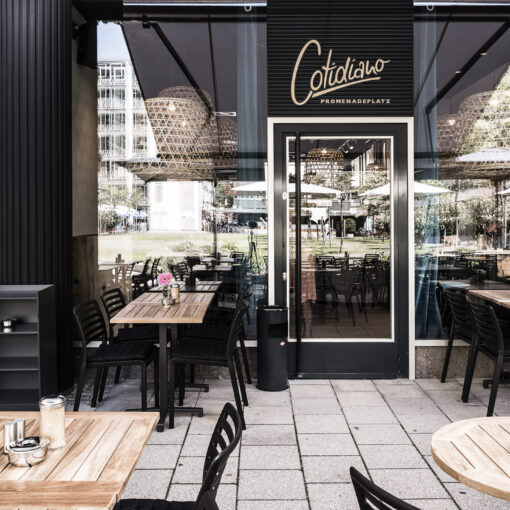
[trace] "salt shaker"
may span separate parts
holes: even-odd
[[[25,419],[19,418],[14,420],[15,428],[15,442],[20,442],[24,440],[25,438]]]
[[[180,299],[180,288],[179,284],[172,284],[171,289],[171,298],[175,300],[175,303],[179,303]]]
[[[40,436],[50,440],[49,450],[53,450],[61,448],[66,445],[65,428],[65,409],[66,399],[63,395],[43,397],[39,402],[40,412]]]
[[[14,420],[10,422],[5,422],[4,425],[4,444],[3,453],[7,455],[7,449],[11,444],[15,443],[16,439],[15,429],[16,429]]]

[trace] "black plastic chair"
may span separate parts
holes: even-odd
[[[459,290],[447,289],[444,293],[444,297],[447,301],[447,305],[451,315],[451,321],[449,331],[449,338],[442,371],[441,380],[442,384],[446,381],[447,373],[453,345],[454,339],[459,339],[471,345],[473,341],[474,328],[471,310],[465,293]]]
[[[215,501],[217,492],[225,467],[230,456],[240,441],[242,432],[240,415],[230,403],[226,403],[217,422],[209,444],[204,464],[202,485],[196,500],[192,502],[178,502],[159,500],[142,500],[130,499],[122,500],[114,506],[114,510],[219,510]]]
[[[175,373],[174,368],[181,367],[185,365],[208,365],[228,368],[236,404],[244,430],[245,426],[243,409],[239,392],[240,388],[244,404],[248,406],[248,401],[242,373],[237,343],[241,332],[243,318],[248,306],[247,300],[242,299],[238,305],[228,335],[225,342],[220,342],[216,340],[183,337],[176,345],[171,348],[169,363],[169,395],[174,396]],[[174,399],[170,397],[169,414],[169,425],[172,429],[174,425]],[[184,397],[184,386],[180,383],[179,400],[181,404]]]
[[[96,376],[91,407],[95,407],[99,391],[101,401],[104,388],[103,370],[113,366],[140,366],[142,383],[141,390],[142,409],[147,410],[147,366],[154,361],[154,380],[156,400],[156,408],[159,404],[158,400],[159,390],[159,378],[158,349],[149,343],[131,342],[118,342],[108,343],[108,337],[106,325],[98,303],[94,300],[73,307],[73,312],[80,334],[82,347],[80,373],[74,405],[74,411],[78,411],[87,369],[96,368]],[[88,352],[91,341],[100,341],[101,345],[92,352]]]
[[[143,290],[146,290],[148,281],[149,281],[151,276],[149,271],[151,266],[150,265],[151,259],[149,258],[145,261],[142,272],[139,274],[133,274],[132,277],[133,290],[133,294],[137,293],[138,294],[143,292]]]
[[[150,279],[152,287],[156,286],[157,279],[159,272],[159,263],[161,259],[159,258],[155,258],[152,264],[150,274]]]
[[[211,307],[205,316],[204,323],[199,325],[191,325],[187,327],[184,334],[186,337],[203,338],[221,341],[225,341],[228,337],[230,329],[235,313],[240,301],[244,299],[249,302],[253,295],[252,287],[248,286],[245,290],[242,296],[238,298],[237,302],[233,303],[234,307],[224,306]],[[243,321],[239,338],[239,342],[247,383],[252,384],[251,374],[245,341],[246,337],[245,327]],[[248,309],[244,314],[248,315]]]
[[[478,352],[482,352],[487,356],[495,361],[495,365],[489,402],[487,412],[487,416],[493,415],[498,388],[503,372],[503,367],[505,362],[510,362],[510,324],[505,321],[500,320],[497,316],[492,305],[472,299],[468,296],[467,300],[473,315],[476,335],[469,356],[462,398],[465,403],[468,399],[471,385],[476,363]]]
[[[372,482],[353,467],[350,467],[350,474],[351,478],[357,498],[360,510],[421,510],[416,507],[408,503],[403,501],[379,487]]]
[[[364,311],[366,321],[368,322],[365,300],[361,282],[361,278],[362,274],[358,268],[354,268],[338,273],[330,272],[328,273],[330,284],[334,289],[336,297],[336,305],[338,308],[339,299],[340,295],[344,297],[346,307],[351,316],[353,326],[356,326],[356,322],[354,306],[352,301],[355,296],[358,304],[359,312]]]
[[[110,330],[110,341],[118,341],[122,342],[127,341],[148,342],[155,343],[159,342],[159,333],[157,325],[135,325],[132,328],[128,327],[119,328],[116,336],[114,332],[114,327],[111,320],[118,312],[126,306],[126,302],[124,296],[119,288],[113,288],[103,292],[101,296],[101,300],[107,316]],[[119,383],[121,367],[119,365],[116,370],[115,380],[115,384]]]

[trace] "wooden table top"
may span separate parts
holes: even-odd
[[[498,305],[506,308],[510,308],[510,290],[469,290],[468,293],[473,296],[482,299],[489,301]]]
[[[484,280],[483,282],[474,283],[468,279],[464,279],[460,280],[440,280],[437,282],[439,286],[445,289],[453,288],[460,289],[467,291],[482,290],[510,290],[510,285],[507,283],[499,281],[488,280]]]
[[[114,324],[193,324],[202,323],[208,308],[216,296],[214,293],[204,292],[195,292],[183,293],[180,297],[180,303],[172,305],[168,308],[164,308],[161,303],[161,294],[148,292],[143,294],[128,304],[109,321]]]
[[[472,296],[492,302],[501,306],[510,307],[510,289],[505,290],[499,289],[471,289],[467,291]]]
[[[76,510],[110,510],[120,498],[127,482],[159,418],[159,413],[115,412],[67,412],[66,417],[66,429],[67,445],[61,449],[48,452],[43,462],[30,468],[16,467],[8,464],[7,455],[0,455],[0,509],[35,510],[71,509]],[[0,412],[0,444],[3,449],[3,423],[17,418],[26,418],[26,435],[39,435],[39,412]]]
[[[440,429],[433,435],[431,444],[433,457],[436,463],[449,475],[468,486],[486,494],[510,501],[510,417],[483,417],[455,422]]]

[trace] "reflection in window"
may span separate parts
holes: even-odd
[[[255,334],[255,304],[266,299],[267,281],[267,207],[265,193],[265,24],[244,21],[240,22],[219,22],[161,23],[161,27],[184,62],[188,72],[184,72],[180,65],[141,23],[129,23],[124,26],[124,32],[129,39],[133,62],[126,49],[121,67],[124,73],[122,83],[108,81],[119,61],[101,59],[102,44],[111,43],[111,35],[103,40],[101,23],[98,31],[99,65],[98,95],[100,151],[102,161],[99,174],[99,262],[113,262],[119,253],[125,262],[160,257],[160,270],[171,270],[178,279],[184,271],[194,270],[201,280],[220,279],[223,283],[220,299],[231,300],[252,288],[254,296],[250,301],[250,320],[245,329],[250,338]],[[204,266],[214,257],[229,270],[214,271]],[[261,189],[255,194],[244,189],[257,182]],[[123,33],[118,30],[118,45],[125,47]],[[118,112],[124,115],[123,127],[114,117]],[[199,87],[187,80],[190,73]]]
[[[430,20],[417,23],[415,27],[416,62],[419,67],[415,71],[416,110],[415,214],[416,290],[416,338],[440,338],[448,335],[449,317],[445,289],[486,288],[505,288],[510,274],[510,247],[507,197],[510,193],[510,60],[508,53],[510,33],[503,31],[486,52],[478,54],[476,50],[500,29],[501,22],[438,22],[431,13]],[[459,72],[470,60],[472,65]],[[437,190],[430,190],[429,185],[437,186]]]

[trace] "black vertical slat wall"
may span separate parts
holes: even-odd
[[[57,317],[59,388],[64,389],[72,385],[71,340],[71,244],[72,240],[71,207],[72,203],[71,132],[71,37],[72,9],[71,0],[0,0],[0,284],[55,284],[57,296]]]

